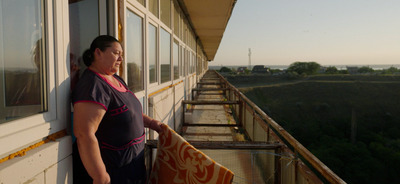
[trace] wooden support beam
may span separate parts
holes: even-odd
[[[235,124],[207,124],[191,123],[183,123],[183,126],[203,126],[218,127],[238,127],[241,125]]]
[[[229,88],[193,88],[192,91],[220,91],[229,90]]]
[[[208,80],[220,80],[220,78],[216,77],[217,78],[213,78],[209,77],[211,78],[202,78],[201,81]]]
[[[224,83],[219,82],[199,82],[196,84],[205,85],[220,85]]]
[[[198,94],[207,95],[224,95],[224,93],[220,93],[216,92],[217,93],[200,93]]]
[[[260,150],[272,150],[282,148],[283,144],[276,143],[258,142],[244,142],[224,141],[188,141],[191,145],[198,149],[243,149],[252,150],[256,149]],[[151,148],[157,148],[157,140],[147,140],[145,145]]]
[[[185,104],[200,105],[231,105],[238,104],[241,102],[237,101],[216,101],[200,100],[191,101],[189,100],[182,100],[182,104],[185,105]]]

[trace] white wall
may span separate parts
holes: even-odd
[[[23,183],[60,183],[72,183],[72,146],[71,148],[72,141],[69,135],[52,142],[47,143],[37,148],[27,152],[25,156],[12,159],[0,164],[0,183],[4,184]]]
[[[68,8],[68,0],[45,0],[45,7],[44,11],[46,24],[45,28],[46,53],[45,57],[48,64],[47,78],[48,98],[48,111],[5,123],[0,125],[0,158],[4,158],[10,154],[24,149],[43,140],[48,136],[62,130],[67,130],[70,124],[70,120],[69,89],[70,85],[69,74],[69,31]],[[72,146],[71,136],[65,136],[55,141],[51,141],[36,148],[27,151],[25,156],[19,157],[15,157],[0,164],[0,184],[28,183],[72,183]]]

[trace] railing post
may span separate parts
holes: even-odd
[[[230,88],[228,91],[224,91],[225,95],[227,96],[227,100],[230,101],[231,101]]]
[[[186,124],[185,123],[185,110],[186,106],[185,102],[182,101],[182,125]]]
[[[151,146],[147,145],[146,146],[147,149],[145,149],[145,158],[148,158],[146,162],[148,178],[150,176],[152,169],[152,158],[153,160],[152,150]]]
[[[299,159],[297,149],[294,154],[293,164],[294,164],[295,175],[294,182],[297,183],[298,179],[298,171],[299,173],[298,169],[299,171],[298,166],[298,161]]]
[[[271,129],[270,131],[270,127],[271,126],[267,125],[267,142],[270,142],[270,133]]]
[[[244,107],[243,103],[242,98],[241,99],[239,95],[238,99],[239,103],[239,119],[238,117],[239,121],[240,126],[244,127],[243,126],[243,121],[244,123],[243,114],[243,105]]]
[[[275,168],[276,172],[275,170],[274,183],[277,184],[281,184],[281,165],[280,156],[275,156]],[[275,154],[280,155],[281,153],[281,148],[277,148],[276,150],[275,148]]]

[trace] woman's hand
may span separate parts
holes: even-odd
[[[150,116],[148,116],[144,114],[143,113],[143,118],[144,126],[153,130],[157,132],[158,133],[162,132],[162,126],[166,126],[165,124],[161,123],[161,122],[149,117]]]
[[[151,124],[150,128],[154,130],[158,133],[160,133],[162,130],[163,123],[162,123],[159,121],[157,121],[153,119],[152,123]]]

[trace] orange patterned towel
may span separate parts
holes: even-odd
[[[232,183],[233,177],[233,172],[222,166],[191,145],[175,132],[167,126],[162,126],[163,130],[159,135],[158,148],[156,158],[152,170],[149,181],[150,184],[168,184],[172,183],[193,184],[205,183],[210,184],[225,184]]]

